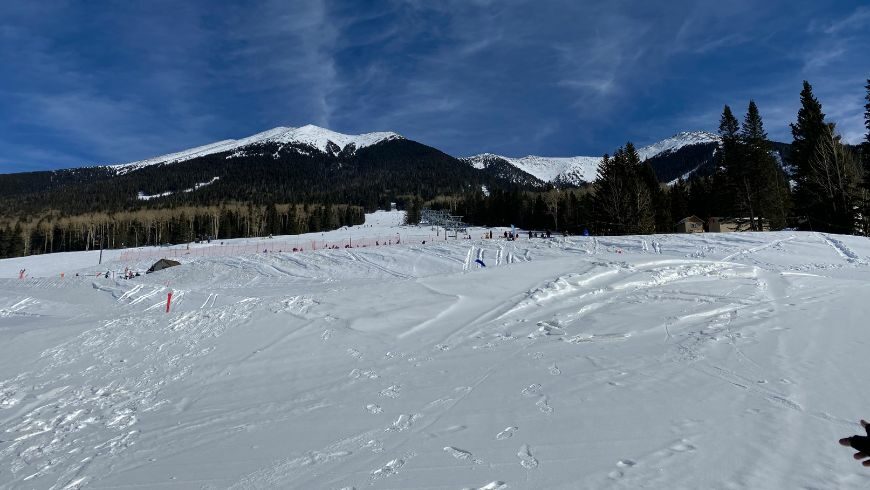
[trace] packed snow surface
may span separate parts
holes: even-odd
[[[870,295],[870,244],[865,238],[794,232],[483,240],[483,229],[472,229],[472,239],[412,239],[431,231],[397,226],[398,213],[376,213],[367,225],[326,233],[325,237],[403,235],[402,245],[185,259],[183,265],[131,280],[96,278],[93,273],[149,265],[119,262],[120,251],[105,251],[103,266],[96,266],[97,251],[0,260],[0,488],[486,488],[724,489],[867,488],[870,475],[836,439],[859,432],[858,418],[869,416],[866,298]],[[165,313],[166,295],[173,291],[171,312]]]
[[[357,135],[349,135],[336,132],[313,125],[298,127],[279,127],[259,133],[249,137],[236,140],[226,140],[170,154],[160,156],[144,160],[111,166],[117,174],[122,174],[152,165],[185,161],[211,154],[232,151],[254,144],[275,143],[284,144],[293,143],[309,145],[325,153],[329,153],[329,142],[333,143],[341,149],[352,143],[357,149],[373,145],[382,141],[403,138],[394,132],[376,132]]]
[[[487,161],[496,158],[504,160],[521,170],[546,182],[564,182],[574,184],[579,184],[585,182],[592,182],[596,179],[598,168],[601,162],[601,156],[593,157],[586,156],[564,157],[554,157],[528,156],[519,158],[509,157],[487,153],[464,158],[474,167],[483,170]],[[643,160],[677,151],[687,146],[710,143],[717,143],[721,140],[717,135],[702,131],[683,132],[651,145],[638,149],[638,155]]]

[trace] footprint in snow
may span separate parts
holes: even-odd
[[[400,395],[401,386],[397,385],[392,385],[384,389],[379,392],[379,396],[390,398],[398,398]]]
[[[378,453],[383,452],[383,443],[377,439],[369,440],[369,441],[360,448],[365,449],[370,449],[374,453]]]
[[[543,397],[535,403],[540,411],[546,415],[549,415],[553,413],[553,409],[548,403],[548,397]]]
[[[525,388],[521,391],[522,395],[529,397],[535,396],[540,394],[542,390],[541,384],[534,383]]]
[[[697,448],[691,444],[689,444],[687,440],[683,440],[669,447],[670,450],[679,453],[693,451]]]
[[[409,416],[402,414],[393,422],[391,426],[385,429],[385,431],[390,432],[401,432],[409,429],[422,415],[416,413]]]
[[[496,437],[497,440],[504,440],[510,438],[513,434],[519,428],[511,426],[506,428],[502,431],[497,434]]]
[[[520,459],[520,463],[524,468],[528,469],[532,469],[538,467],[538,460],[534,458],[528,445],[523,444],[517,454],[518,458]]]
[[[381,467],[371,472],[372,479],[379,479],[388,477],[396,474],[405,464],[409,460],[415,456],[415,453],[407,453],[405,456],[391,460]]]
[[[405,463],[404,459],[398,458],[389,461],[382,467],[372,471],[371,474],[373,479],[377,479],[384,478],[391,476],[397,473]]]
[[[478,459],[474,458],[471,452],[459,448],[448,446],[443,448],[444,451],[449,453],[456,459],[465,461],[469,461],[477,465],[483,464],[483,461]]]

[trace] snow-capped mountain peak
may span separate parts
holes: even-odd
[[[236,140],[225,140],[194,148],[130,163],[118,164],[109,166],[118,174],[123,174],[149,166],[159,164],[180,162],[207,155],[236,150],[252,145],[271,143],[286,144],[300,144],[312,147],[324,153],[330,153],[330,143],[336,145],[339,149],[343,149],[352,144],[354,151],[387,140],[403,139],[402,135],[392,132],[377,132],[354,135],[348,135],[309,124],[301,127],[278,127],[243,138]]]
[[[386,140],[401,139],[401,135],[391,132],[377,132],[354,135],[347,135],[309,124],[298,128],[289,128],[281,134],[274,137],[272,141],[283,143],[301,143],[310,145],[324,152],[328,152],[328,146],[329,142],[335,143],[338,147],[343,148],[350,144],[354,144],[357,149],[372,145]]]

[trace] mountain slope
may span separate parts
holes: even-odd
[[[566,182],[575,185],[584,182],[591,182],[594,178],[601,157],[549,157],[529,156],[518,158],[508,157],[486,153],[462,159],[474,167],[482,169],[497,165],[510,166],[543,182],[552,183]]]
[[[650,160],[660,180],[667,182],[677,177],[671,177],[675,172],[678,176],[701,166],[710,161],[719,143],[719,136],[703,131],[683,132],[648,146],[638,149],[638,153],[642,161]],[[497,161],[511,165],[543,181],[559,185],[581,185],[595,181],[601,157],[578,156],[572,157],[553,157],[531,156],[516,158],[485,153],[462,159],[476,168],[481,168],[486,161],[490,166]]]

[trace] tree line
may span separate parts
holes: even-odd
[[[324,204],[260,204],[232,202],[216,206],[187,206],[158,209],[146,209],[113,213],[94,213],[66,216],[56,211],[49,212],[31,221],[20,220],[0,226],[0,258],[45,253],[186,243],[197,241],[315,232],[360,224],[364,222],[364,210],[359,206]]]

